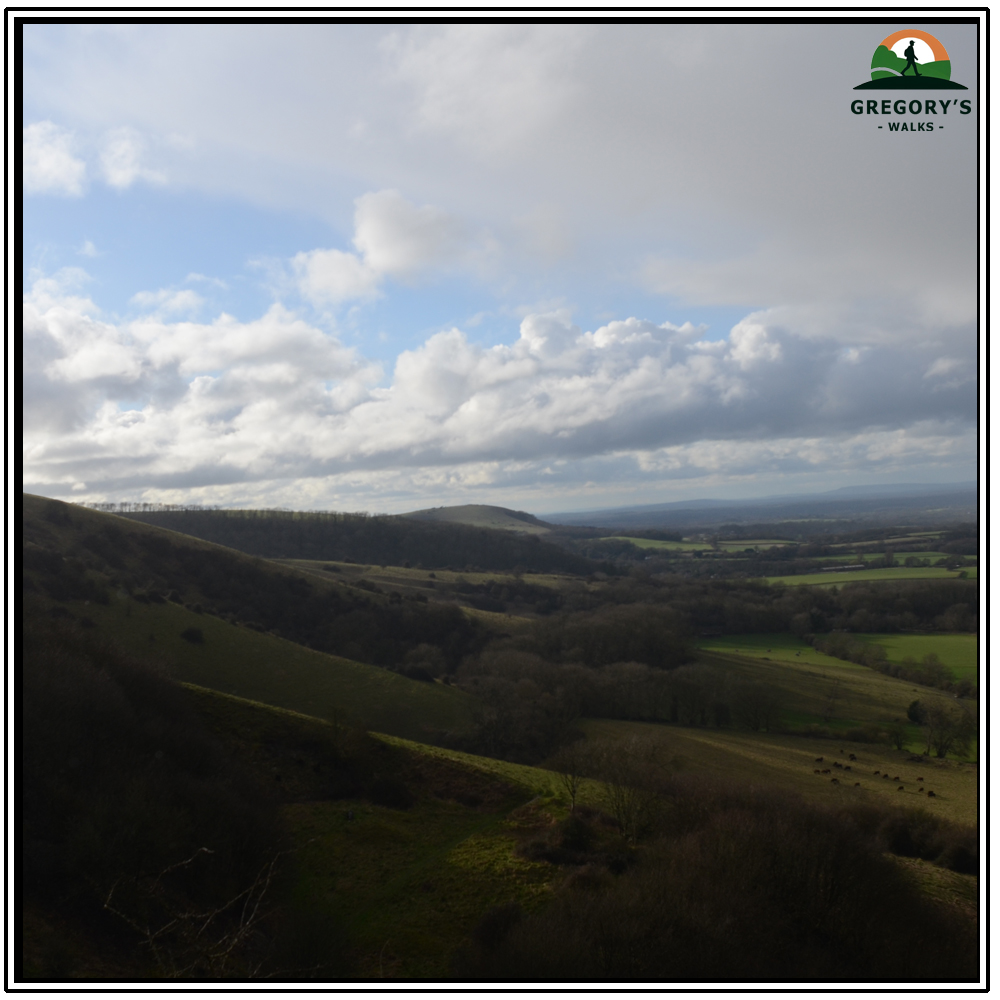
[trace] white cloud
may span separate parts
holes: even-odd
[[[451,262],[462,253],[467,237],[461,224],[446,212],[429,205],[418,207],[405,200],[396,190],[386,190],[363,195],[356,200],[354,243],[364,259],[365,264],[375,272],[404,279],[411,278],[432,267]]]
[[[436,334],[415,350],[400,353],[389,387],[379,387],[380,371],[280,305],[249,324],[224,315],[210,323],[166,322],[158,313],[118,326],[94,318],[85,300],[59,297],[58,288],[40,281],[24,305],[30,391],[25,407],[59,388],[63,394],[61,433],[52,435],[50,415],[26,417],[25,481],[33,485],[86,481],[91,491],[182,490],[281,480],[308,494],[306,481],[358,477],[372,483],[453,481],[468,491],[542,478],[560,489],[598,471],[619,475],[624,461],[633,480],[772,470],[784,474],[853,463],[867,469],[876,454],[885,464],[936,461],[975,423],[974,400],[960,388],[921,393],[925,375],[941,355],[939,344],[913,348],[871,347],[852,360],[837,339],[802,338],[759,312],[736,326],[726,340],[706,342],[699,328],[628,319],[583,332],[565,312],[525,317],[514,345],[478,346],[457,329]]]
[[[335,249],[319,249],[307,252],[301,252],[292,258],[291,265],[299,293],[315,305],[336,304],[349,300],[372,298],[377,294],[380,274],[355,255]]]
[[[133,129],[123,127],[112,130],[105,136],[100,156],[101,171],[106,182],[113,187],[125,190],[139,179],[158,184],[166,183],[166,176],[160,171],[154,170],[144,165],[143,161],[147,148],[147,144],[143,137]]]
[[[50,121],[41,121],[23,128],[23,183],[25,194],[47,193],[78,196],[83,194],[86,172],[85,162],[73,155],[74,138],[73,133],[56,125]]]
[[[376,297],[382,278],[390,277],[410,282],[431,271],[461,264],[474,267],[484,262],[491,249],[490,237],[482,236],[475,242],[458,219],[431,205],[415,206],[394,190],[366,193],[355,200],[355,229],[353,241],[358,255],[331,248],[298,253],[291,261],[295,285],[302,296],[315,305],[330,304]]]
[[[383,49],[391,59],[394,73],[411,87],[418,125],[428,131],[449,134],[476,151],[493,155],[508,156],[562,113],[579,86],[574,69],[588,29],[571,25],[455,25],[444,28],[426,28],[397,33],[384,40]]]
[[[91,240],[85,240],[83,244],[77,252],[79,255],[94,258],[100,256],[100,252]]]

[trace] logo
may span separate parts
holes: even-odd
[[[951,62],[945,47],[936,37],[927,32],[917,29],[907,29],[892,33],[880,42],[871,60],[871,80],[856,86],[855,90],[969,89],[951,80]]]

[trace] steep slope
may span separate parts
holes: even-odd
[[[423,604],[298,574],[240,553],[149,525],[40,498],[23,497],[24,586],[28,616],[71,618],[114,639],[140,655],[154,654],[173,677],[321,716],[331,715],[393,733],[430,738],[469,726],[470,698],[447,685],[417,682],[369,663],[397,667],[425,650],[444,662],[456,661],[479,644],[482,631],[455,606]]]

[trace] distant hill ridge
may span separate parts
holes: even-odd
[[[664,503],[547,514],[548,523],[553,525],[636,528],[705,526],[729,523],[762,523],[792,520],[856,520],[874,523],[946,523],[976,520],[978,496],[976,482],[963,482],[954,484],[899,484],[876,487],[872,486],[846,487],[822,493],[781,495],[743,500],[697,499]]]

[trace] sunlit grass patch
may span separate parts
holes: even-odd
[[[869,582],[885,580],[904,580],[953,579],[958,578],[960,572],[966,572],[966,578],[976,578],[978,574],[975,567],[969,567],[961,571],[944,569],[944,567],[901,567],[895,567],[850,571],[823,572],[786,576],[776,576],[766,578],[769,583],[774,584],[778,583],[791,586],[826,585],[838,585],[850,582]]]
[[[978,636],[973,633],[962,634],[958,633],[887,634],[859,634],[852,637],[861,642],[878,644],[884,649],[890,662],[901,663],[907,656],[919,661],[928,654],[936,654],[944,665],[952,670],[958,679],[968,678],[973,681],[977,679],[978,661]]]

